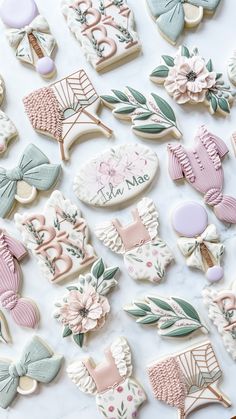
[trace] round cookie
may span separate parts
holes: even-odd
[[[38,10],[36,4],[33,0],[4,0],[0,8],[0,15],[3,22],[6,26],[18,29],[20,29],[28,25],[38,14]]]

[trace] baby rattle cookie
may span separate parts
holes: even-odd
[[[0,310],[0,342],[3,343],[8,343],[12,340],[11,339],[9,331],[7,322],[3,313]]]
[[[223,81],[222,74],[214,71],[211,58],[207,61],[199,53],[198,49],[194,48],[192,51],[185,46],[181,46],[174,57],[167,55],[162,55],[162,63],[151,73],[150,78],[155,83],[164,85],[167,92],[177,103],[182,105],[187,103],[195,105],[199,103],[204,103],[208,108],[211,114],[219,113],[225,116],[230,113],[230,107],[232,106],[236,92],[227,84]]]
[[[48,384],[52,382],[58,374],[62,366],[63,356],[54,354],[54,353],[42,339],[37,336],[34,336],[25,347],[22,353],[20,360],[16,362],[3,358],[0,359],[0,407],[7,409],[19,394],[25,396],[29,395],[36,392],[39,383]]]
[[[221,0],[183,0],[168,1],[170,0],[147,0],[147,4],[160,32],[164,38],[172,44],[176,44],[185,27],[190,28],[198,26],[205,14],[213,14],[217,8],[221,1]]]
[[[115,276],[119,268],[117,267],[106,268],[102,259],[101,258],[92,265],[91,272],[84,275],[80,275],[77,283],[67,287],[67,293],[62,299],[55,303],[56,309],[54,316],[64,327],[63,333],[63,337],[71,336],[76,344],[82,347],[85,339],[90,332],[96,331],[102,328],[106,321],[107,316],[110,311],[110,305],[106,296],[117,284]]]
[[[216,228],[213,224],[208,225],[208,216],[204,207],[195,202],[188,201],[177,206],[172,213],[172,226],[179,235],[180,237],[177,242],[181,252],[186,258],[186,262],[189,267],[195,268],[201,270],[206,273],[207,279],[211,282],[216,282],[223,278],[223,270],[220,265],[220,261],[224,251],[224,245],[219,242],[219,237]]]
[[[69,149],[75,141],[89,133],[99,132],[104,134],[105,136],[110,137],[112,132],[96,115],[100,106],[101,101],[96,91],[84,70],[80,70],[75,73],[56,82],[49,86],[37,90],[27,96],[23,100],[26,112],[33,128],[37,131],[56,140],[59,145],[62,160],[69,160]]]
[[[151,184],[156,174],[159,165],[156,153],[147,147],[137,144],[126,144],[114,147],[102,153],[95,158],[89,161],[83,166],[79,170],[74,180],[74,191],[77,197],[87,204],[102,207],[108,207],[126,202],[142,192]]]
[[[35,145],[31,144],[26,147],[17,166],[11,169],[0,168],[0,198],[1,202],[0,209],[0,217],[7,217],[13,209],[16,201],[24,205],[32,202],[36,197],[38,191],[47,191],[55,184],[60,174],[61,165],[51,164],[46,156]]]
[[[51,56],[56,45],[56,41],[52,35],[47,21],[41,14],[40,16],[36,3],[32,0],[21,0],[20,2],[17,0],[4,0],[0,8],[0,16],[3,22],[9,29],[7,29],[6,34],[9,44],[14,50],[17,58],[23,62],[32,65],[41,76],[47,78],[52,78],[56,71],[55,65],[51,57]]]
[[[112,90],[113,95],[102,95],[101,98],[104,104],[109,108],[113,110],[113,115],[119,119],[131,121],[132,125],[132,129],[135,134],[144,138],[151,139],[158,139],[167,136],[172,136],[179,139],[182,135],[177,125],[176,117],[174,112],[170,105],[162,98],[154,93],[153,93],[148,97],[136,90],[128,86],[123,92],[118,90]]]
[[[88,235],[89,235],[87,223],[85,219],[81,217],[81,213],[77,206],[73,205],[69,200],[64,198],[60,191],[54,191],[49,199],[43,212],[31,214],[28,213],[15,215],[15,222],[22,235],[24,243],[36,258],[43,274],[52,283],[73,278],[89,266],[97,259],[94,249],[88,242]]]
[[[119,65],[123,59],[130,57],[139,51],[141,47],[135,27],[134,14],[128,5],[125,0],[62,0],[62,11],[67,21],[68,26],[79,42],[87,59],[97,71],[101,71],[114,64]]]
[[[117,218],[106,222],[95,228],[95,234],[102,242],[114,252],[124,256],[124,262],[130,277],[136,280],[143,280],[158,283],[165,277],[165,268],[174,260],[173,255],[167,245],[158,235],[158,213],[153,201],[149,198],[143,198],[138,204],[136,208],[132,210],[133,223],[123,226]]]
[[[218,389],[218,382],[222,377],[222,371],[216,357],[214,350],[210,341],[196,345],[181,352],[154,362],[148,366],[148,373],[153,392],[155,398],[177,409],[179,419],[186,419],[190,413],[203,406],[214,403],[220,403],[225,407],[230,407],[231,403],[222,392]]]
[[[10,141],[15,138],[18,134],[18,133],[14,124],[13,123],[5,113],[1,110],[0,111],[0,155],[4,153],[5,152]],[[0,77],[0,106],[1,106],[4,99],[5,93],[5,87],[4,82],[1,76]]]
[[[68,376],[80,390],[84,393],[96,396],[96,401],[97,407],[103,418],[111,419],[124,417],[126,419],[132,419],[137,417],[139,409],[147,399],[143,389],[137,381],[132,376],[132,366],[131,351],[126,338],[120,337],[115,340],[105,351],[105,360],[99,364],[96,365],[92,358],[88,357],[81,361],[78,360],[72,363],[67,369]]]

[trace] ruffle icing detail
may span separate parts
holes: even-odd
[[[15,272],[15,268],[13,256],[9,249],[7,242],[6,242],[4,233],[1,232],[0,235],[0,258],[3,258],[5,261],[11,272]]]
[[[69,377],[72,381],[81,391],[85,393],[94,395],[97,394],[97,390],[96,385],[93,379],[90,375],[86,367],[82,361],[76,361],[74,362],[68,366],[67,371]]]
[[[194,183],[195,179],[195,175],[192,168],[190,160],[183,146],[181,145],[174,146],[170,145],[168,145],[169,150],[173,153],[176,158],[181,166],[184,174],[186,178],[190,183]]]
[[[217,148],[216,144],[214,140],[214,135],[209,132],[205,126],[201,126],[198,131],[197,137],[195,138],[199,138],[201,142],[205,148],[207,153],[213,164],[216,170],[219,170],[222,166],[220,157]]]
[[[158,225],[159,227],[158,218],[158,212],[152,200],[148,198],[144,198],[138,203],[137,207],[139,215],[150,236],[151,240],[157,239],[156,238],[158,234]]]
[[[125,338],[121,337],[120,336],[111,346],[111,352],[113,357],[115,361],[116,367],[117,367],[122,378],[126,378],[131,376],[132,372],[131,353],[130,348]]]

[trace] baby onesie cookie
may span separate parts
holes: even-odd
[[[173,255],[167,245],[158,235],[158,213],[153,201],[149,198],[143,198],[138,204],[136,208],[132,210],[133,223],[123,226],[117,218],[106,222],[95,228],[95,233],[100,240],[115,253],[124,255],[124,263],[131,278],[138,280],[147,280],[155,283],[159,283],[165,275],[165,268],[170,264],[173,259]]]
[[[223,278],[223,270],[220,265],[220,261],[224,251],[224,245],[220,241],[215,225],[212,224],[208,225],[208,216],[204,207],[195,202],[188,201],[177,206],[172,213],[172,224],[174,229],[180,236],[177,242],[180,250],[186,258],[186,262],[189,267],[195,268],[201,270],[206,273],[207,279],[211,282],[216,282]]]
[[[119,65],[121,60],[130,56],[138,52],[141,48],[137,34],[135,30],[135,24],[133,12],[124,0],[62,0],[62,11],[67,21],[68,26],[79,42],[87,59],[98,72],[114,64]]]
[[[228,85],[223,81],[222,74],[214,71],[211,58],[208,62],[199,54],[198,48],[194,48],[192,51],[185,46],[181,46],[178,51],[175,57],[167,55],[162,55],[162,64],[155,68],[150,77],[152,81],[158,84],[163,84],[168,94],[179,104],[189,103],[195,105],[199,103],[204,103],[208,108],[211,114],[219,113],[224,116],[230,113],[230,108],[233,103],[236,92]]]
[[[43,212],[34,214],[25,213],[24,215],[18,214],[15,215],[15,222],[22,235],[24,243],[36,258],[41,269],[43,275],[52,283],[70,279],[76,276],[97,259],[94,249],[88,242],[88,237],[89,233],[87,223],[85,219],[81,217],[81,213],[77,206],[73,205],[69,200],[64,198],[60,191],[54,191],[49,199]]]
[[[56,355],[40,337],[34,336],[25,347],[19,361],[15,362],[9,359],[1,358],[0,361],[0,407],[7,409],[19,394],[23,396],[32,394],[36,391],[39,383],[48,384],[53,381],[58,374],[61,368],[63,359],[62,355]]]
[[[75,73],[58,81],[47,87],[42,88],[35,91],[30,94],[23,100],[26,112],[33,128],[40,133],[55,139],[59,145],[62,160],[69,160],[69,149],[75,141],[89,133],[99,132],[104,134],[105,136],[110,137],[112,132],[96,115],[100,106],[101,101],[90,80],[84,70],[80,70]]]
[[[218,383],[223,374],[210,341],[207,341],[189,348],[182,352],[164,358],[158,361],[153,362],[148,368],[148,373],[153,392],[155,398],[177,409],[179,419],[186,419],[190,413],[203,406],[213,403],[220,403],[225,407],[230,407],[231,403],[222,392],[218,389]]]
[[[99,259],[92,265],[91,272],[84,275],[80,275],[77,283],[67,287],[67,293],[62,299],[55,303],[56,309],[54,316],[64,327],[63,333],[63,337],[71,336],[76,344],[82,347],[85,339],[90,332],[96,331],[102,328],[106,321],[107,316],[110,311],[110,306],[106,296],[117,284],[115,276],[119,268],[117,267],[106,268],[102,259]]]
[[[83,166],[79,170],[74,180],[74,191],[77,197],[87,204],[102,207],[110,207],[127,201],[144,191],[152,182],[156,174],[158,167],[158,159],[156,153],[147,147],[136,144],[126,144],[114,147],[102,153],[95,158],[89,161]]]
[[[182,135],[177,125],[176,117],[174,112],[170,105],[161,97],[153,93],[148,98],[138,91],[128,86],[123,92],[118,90],[112,90],[114,95],[102,95],[101,98],[103,102],[108,108],[113,109],[113,115],[119,119],[131,121],[132,125],[132,129],[135,134],[144,138],[153,139],[158,139],[169,135],[179,139]]]
[[[127,313],[135,317],[137,323],[145,325],[157,325],[158,334],[162,337],[181,338],[188,336],[197,331],[203,333],[208,332],[201,320],[197,311],[190,303],[182,299],[176,297],[148,296],[141,300],[134,301],[132,305],[126,306],[123,308]]]
[[[173,44],[177,42],[185,27],[189,27],[190,28],[198,26],[204,17],[204,13],[209,14],[213,14],[222,0],[176,0],[172,1],[166,0],[147,0],[147,4],[160,32],[166,40]]]
[[[21,0],[20,2],[17,0],[4,0],[0,8],[0,16],[3,22],[9,29],[7,29],[6,34],[10,46],[14,49],[16,57],[21,61],[25,63],[33,66],[40,75],[47,78],[51,78],[55,73],[55,65],[51,57],[51,56],[56,45],[56,41],[52,35],[47,21],[39,12],[36,3],[32,0]]]
[[[35,145],[31,144],[26,147],[17,166],[11,169],[0,168],[0,198],[1,202],[0,209],[0,217],[5,217],[9,215],[13,209],[16,201],[24,205],[32,202],[36,197],[38,191],[47,191],[55,184],[60,174],[61,165],[51,164],[46,156]]]
[[[1,110],[0,111],[0,155],[5,152],[10,141],[15,138],[18,134],[15,126],[13,123],[5,113]],[[0,77],[0,107],[4,99],[5,93],[5,87],[4,82],[1,76]]]
[[[67,369],[68,375],[78,388],[82,392],[96,396],[96,401],[97,407],[103,418],[111,419],[124,417],[126,419],[132,419],[138,417],[138,410],[146,400],[146,396],[143,389],[137,381],[132,376],[132,366],[131,351],[126,338],[120,337],[115,340],[105,351],[105,360],[99,364],[96,365],[92,358],[88,357],[81,361],[78,360],[72,363]]]
[[[23,245],[17,240],[11,237],[4,231],[0,229],[0,305],[11,313],[13,319],[17,325],[29,328],[35,328],[39,321],[39,313],[36,305],[31,299],[20,297],[20,291],[22,279],[22,275],[19,263],[27,254],[27,251]]]
[[[201,126],[198,131],[194,141],[194,149],[186,149],[181,145],[168,145],[169,165],[169,171],[170,177],[174,180],[179,180],[185,178],[187,182],[191,184],[193,188],[204,195],[205,204],[213,207],[216,216],[220,221],[236,224],[236,199],[230,196],[223,195],[223,189],[224,175],[221,161],[229,151],[226,145],[220,138],[209,132],[205,126]]]
[[[204,302],[208,308],[208,313],[209,317],[217,328],[219,332],[222,337],[223,342],[228,353],[230,353],[233,359],[236,360],[236,282],[234,282],[231,288],[223,290],[221,289],[205,288],[202,293]]]
[[[6,320],[5,317],[1,311],[0,312],[0,342],[3,343],[8,343],[12,340],[11,339],[9,332],[8,325]]]

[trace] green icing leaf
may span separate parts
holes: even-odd
[[[112,92],[116,95],[118,99],[124,102],[129,102],[129,100],[127,96],[121,91],[113,89],[112,88]]]
[[[210,73],[211,71],[212,73],[213,69],[212,60],[211,59],[207,62],[206,67]]]
[[[222,77],[222,73],[217,73],[216,76],[216,80],[220,79]]]
[[[103,275],[105,268],[104,262],[103,261],[101,257],[98,261],[96,261],[92,267],[92,273],[95,278],[98,279]]]
[[[146,316],[146,312],[142,310],[134,309],[128,309],[124,308],[125,311],[131,315],[135,317],[139,317]]]
[[[222,108],[220,109],[227,113],[230,113],[230,110],[228,102],[225,98],[220,97],[218,100],[219,107]]]
[[[187,47],[183,45],[181,48],[181,55],[186,57],[189,58],[190,57],[190,53],[188,48]]]
[[[181,327],[166,334],[165,335],[165,336],[170,337],[183,337],[188,335],[200,328],[202,326],[196,325],[190,325],[192,326],[187,326]]]
[[[139,308],[142,310],[146,311],[147,312],[151,312],[151,309],[147,304],[139,302],[135,302],[134,304]]]
[[[168,320],[161,325],[160,328],[161,329],[163,330],[168,328],[174,325],[177,320],[177,318],[172,319]]]
[[[171,107],[164,99],[157,95],[153,93],[152,94],[152,95],[157,105],[162,113],[169,119],[174,122],[176,122],[176,118],[173,110]]]
[[[178,298],[172,297],[172,301],[173,300],[177,303],[187,316],[194,320],[195,320],[201,324],[201,321],[199,316],[197,312],[193,306],[191,304],[184,300]]]
[[[142,125],[133,127],[133,129],[140,132],[153,134],[158,133],[160,133],[166,129],[167,128],[162,125],[158,124],[149,124],[145,125]]]
[[[212,109],[215,113],[217,111],[218,105],[217,101],[215,97],[216,96],[211,95],[211,96],[210,100]]]
[[[159,317],[155,315],[149,315],[145,316],[137,320],[137,323],[144,324],[154,324],[159,321],[160,317]]]
[[[116,104],[121,102],[116,98],[112,96],[107,95],[104,95],[100,96],[102,100],[111,104]]]
[[[151,77],[164,78],[166,78],[167,77],[169,73],[169,69],[168,67],[164,65],[161,65],[159,66],[155,69],[154,70],[151,74]]]
[[[78,287],[74,286],[70,286],[66,287],[68,291],[73,291],[74,290],[78,291]]]
[[[103,280],[109,280],[113,279],[115,275],[119,270],[119,268],[117,267],[113,268],[109,268],[105,270],[103,276]]]
[[[84,334],[80,333],[82,334],[73,335],[73,339],[77,345],[81,347],[82,348],[84,340]]]
[[[67,326],[66,325],[63,331],[63,338],[70,336],[72,333],[71,329]]]
[[[152,297],[148,297],[148,299],[154,303],[156,305],[163,310],[168,311],[174,312],[173,308],[166,302],[158,298]]]
[[[170,56],[166,55],[163,55],[162,57],[164,61],[167,65],[167,66],[172,67],[174,66],[174,58]]]
[[[136,116],[133,120],[135,121],[136,120],[146,120],[151,116],[153,115],[153,112],[145,112],[141,114]]]
[[[128,114],[133,113],[136,108],[135,106],[129,105],[131,106],[127,106],[119,108],[115,110],[115,113],[120,114]]]
[[[140,104],[145,105],[147,101],[146,97],[138,91],[130,87],[127,87],[130,92],[136,101]]]

